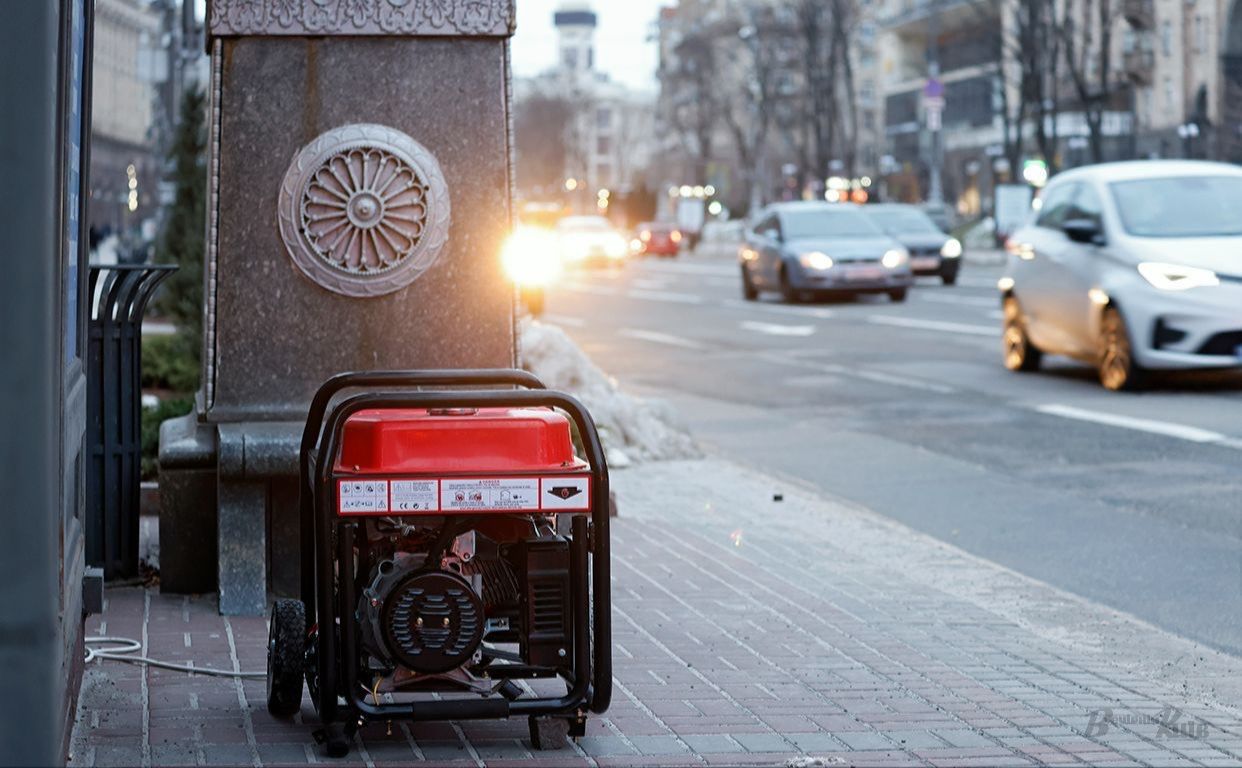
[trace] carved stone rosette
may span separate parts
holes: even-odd
[[[320,35],[508,36],[514,32],[515,17],[512,0],[209,0],[208,29],[212,36]]]
[[[447,242],[451,215],[448,187],[437,161],[427,149],[400,131],[376,124],[351,124],[324,133],[301,150],[289,168],[280,189],[278,218],[281,237],[294,264],[304,275],[327,290],[353,297],[374,297],[391,293],[409,285],[432,265]]]

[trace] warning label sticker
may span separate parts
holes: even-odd
[[[344,514],[364,514],[388,511],[389,499],[389,482],[385,480],[361,480],[357,481],[340,481],[339,486],[339,513]]]
[[[391,511],[395,513],[413,512],[440,511],[439,492],[439,480],[396,480],[392,482],[391,495]]]
[[[536,511],[540,509],[539,482],[538,478],[461,478],[457,479],[442,479],[441,484],[441,507],[443,511],[503,510],[520,511]]]
[[[585,512],[591,509],[591,479],[588,474],[556,477],[495,478],[351,479],[338,481],[338,513],[342,515],[370,515],[467,512]]]
[[[590,503],[590,478],[585,475],[575,477],[541,478],[541,485],[542,491],[540,495],[542,509],[552,511],[581,511],[589,509]]]

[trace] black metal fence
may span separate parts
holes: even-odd
[[[141,467],[141,347],[143,314],[155,290],[177,267],[170,265],[93,265],[89,267],[88,299],[91,310],[89,317],[87,443],[90,459],[87,475],[87,495],[85,528],[87,565],[103,567],[107,579],[135,578],[139,573],[139,522]]]

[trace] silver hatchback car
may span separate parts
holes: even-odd
[[[1145,370],[1242,367],[1242,168],[1218,163],[1183,161],[1138,161],[1085,167],[1058,174],[1045,190],[1036,216],[1009,238],[1007,272],[999,282],[1003,303],[1004,364],[1012,370],[1028,371],[1038,368],[1042,353],[1062,354],[1096,364],[1102,384],[1111,391],[1139,387]]]
[[[759,212],[754,226],[747,230],[739,254],[743,297],[754,301],[762,290],[776,290],[788,303],[818,295],[834,294],[850,296],[865,293],[885,293],[895,302],[903,302],[913,281],[909,250],[851,204],[805,201],[772,204]]]

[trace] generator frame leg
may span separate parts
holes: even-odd
[[[571,721],[565,717],[551,716],[530,716],[528,719],[530,736],[532,747],[536,750],[543,751],[564,749],[568,746],[571,728]]]
[[[328,758],[339,759],[347,757],[351,751],[354,738],[358,728],[356,722],[343,723],[339,722],[332,722],[323,724],[323,728],[315,732],[314,736],[316,741],[324,745],[324,752]]]

